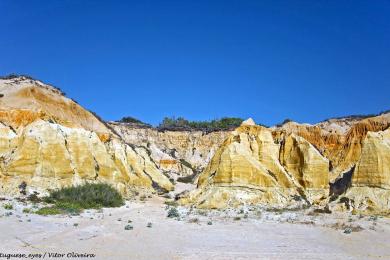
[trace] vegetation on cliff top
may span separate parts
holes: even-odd
[[[235,128],[239,126],[244,120],[240,118],[230,117],[226,117],[209,121],[190,121],[182,117],[174,118],[176,117],[165,117],[162,121],[157,128],[160,130],[173,130],[171,131],[180,130],[189,130],[210,131],[230,130]]]
[[[126,116],[119,120],[119,122],[129,124],[135,125],[141,127],[152,127],[151,125],[144,122],[136,118],[130,116]]]

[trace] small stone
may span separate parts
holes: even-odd
[[[132,223],[132,220],[128,220],[127,224],[128,223]]]
[[[349,234],[352,233],[352,229],[350,228],[346,228],[344,231],[345,234]]]
[[[122,221],[121,217],[120,219],[119,217],[117,221]]]
[[[133,230],[133,226],[131,225],[126,225],[124,229],[127,230]]]
[[[208,221],[207,224],[208,225],[212,225],[213,224],[212,221]]]
[[[152,223],[150,221],[147,225],[148,228],[151,228],[152,227]]]
[[[74,223],[73,226],[76,227],[79,225],[78,223]]]

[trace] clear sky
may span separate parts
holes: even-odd
[[[71,1],[64,0],[35,1],[0,0],[0,75],[12,73],[27,74],[59,87],[83,106],[96,112],[105,120],[113,120],[128,115],[156,125],[164,116],[183,116],[192,120],[206,120],[226,116],[253,117],[257,122],[272,125],[290,117],[299,122],[317,122],[329,117],[356,114],[376,113],[390,108],[390,1],[381,0],[319,1],[236,0],[152,1]]]

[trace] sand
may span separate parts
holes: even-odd
[[[182,217],[178,220],[167,217],[167,211],[162,198],[152,198],[145,202],[128,201],[125,206],[119,208],[87,211],[78,216],[44,216],[22,213],[23,205],[15,200],[2,202],[14,204],[14,210],[5,210],[1,205],[0,216],[0,253],[11,253],[42,254],[40,258],[51,259],[47,253],[61,253],[65,255],[54,259],[70,259],[67,255],[72,252],[77,253],[94,254],[96,259],[267,259],[390,259],[390,220],[385,218],[374,219],[368,216],[360,217],[356,216],[327,214],[312,216],[307,216],[297,212],[276,213],[272,212],[237,212],[233,211],[204,213],[196,211],[190,213],[185,209],[181,209]],[[344,229],[336,229],[330,225],[336,222],[358,225],[365,229],[345,235]],[[133,225],[133,230],[125,230],[125,225]],[[12,212],[12,216],[4,216],[8,212]],[[152,223],[152,227],[147,227],[148,222]],[[237,214],[235,221],[233,214]]]

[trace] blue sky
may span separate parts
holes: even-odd
[[[114,120],[129,115],[156,125],[164,116],[183,116],[192,120],[206,120],[225,116],[252,117],[259,123],[272,125],[290,117],[299,122],[317,122],[333,116],[374,113],[390,108],[390,1],[241,1],[204,1],[200,0],[192,1],[34,1],[0,0],[0,75],[12,73],[28,74],[59,87],[85,107],[94,111],[107,120]]]

